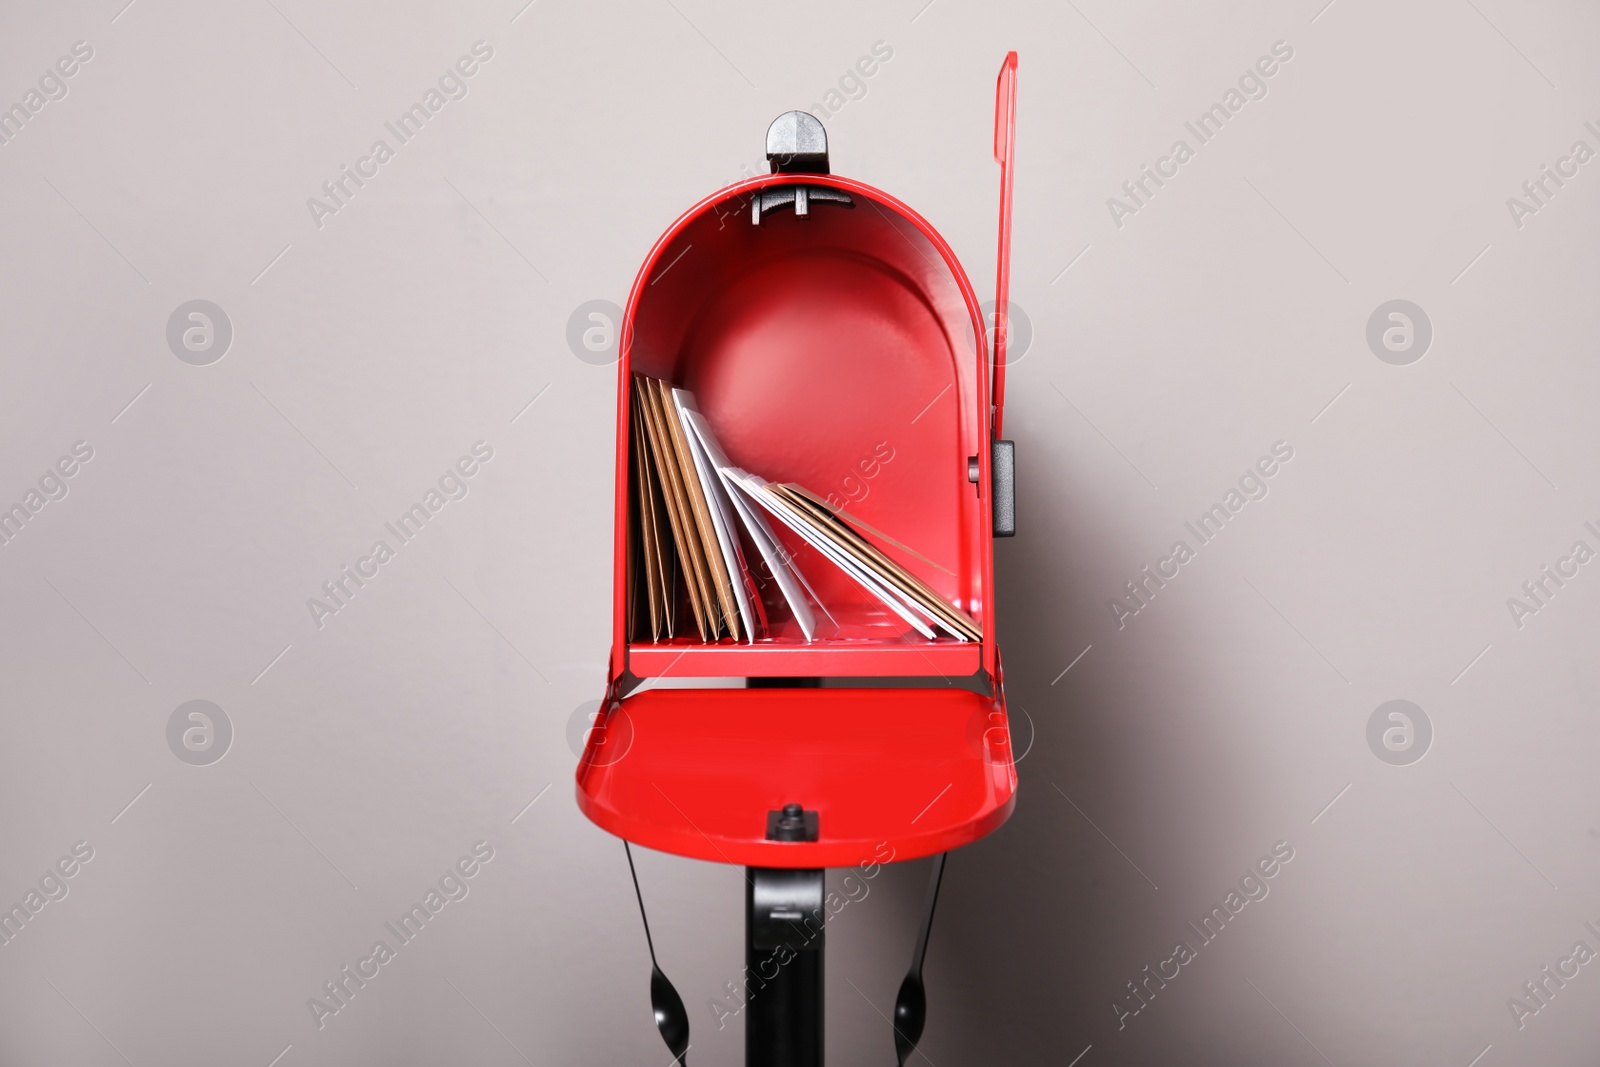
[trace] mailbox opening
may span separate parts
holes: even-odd
[[[796,481],[922,556],[897,560],[984,628],[983,642],[922,638],[803,542],[787,538],[795,559],[832,619],[820,619],[814,641],[807,642],[768,582],[770,632],[754,642],[704,642],[695,634],[657,641],[627,638],[619,592],[617,645],[635,677],[824,676],[970,676],[992,665],[988,595],[992,574],[987,469],[975,488],[968,478],[968,457],[988,457],[987,343],[973,289],[950,249],[929,224],[894,198],[855,181],[819,174],[774,174],[734,185],[692,209],[660,240],[638,276],[624,323],[619,420],[619,484],[626,486],[631,403],[626,384],[635,372],[690,390],[734,463],[773,481]],[[618,493],[619,554],[628,535],[627,494]]]

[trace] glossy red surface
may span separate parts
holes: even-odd
[[[667,689],[642,692],[607,709],[577,771],[577,799],[584,813],[601,828],[645,847],[710,861],[762,867],[851,867],[874,858],[911,859],[968,844],[999,826],[1013,810],[1016,782],[1005,712],[982,693],[943,689]],[[819,812],[819,840],[814,843],[779,843],[765,840],[767,813],[794,801]]]
[[[663,658],[626,641],[624,584],[627,532],[630,376],[637,371],[690,389],[733,462],[769,480],[799,482],[934,562],[892,551],[897,560],[992,632],[987,590],[993,585],[988,485],[988,346],[974,293],[954,254],[926,221],[885,193],[834,175],[768,175],[730,187],[685,214],[658,243],[640,272],[624,320],[619,377],[614,680],[626,669],[643,678],[656,673]],[[771,582],[767,607],[773,633],[737,656],[694,656],[697,670],[719,676],[779,675],[802,649],[816,674],[847,676],[886,670],[881,647],[917,639],[906,624],[803,542],[778,530],[835,622],[820,618],[817,640],[806,644]],[[855,207],[813,202],[809,218],[784,209],[751,224],[750,196],[762,188],[799,182],[846,191]],[[895,672],[935,677],[945,672],[908,652]],[[993,671],[992,641],[983,642],[977,653],[984,669]],[[751,665],[751,653],[773,652],[773,670]],[[967,478],[967,456],[980,458],[980,484]]]
[[[1003,369],[992,364],[976,294],[950,247],[927,221],[891,196],[857,181],[830,175],[774,174],[731,185],[687,211],[656,243],[635,280],[622,325],[618,383],[613,644],[606,711],[587,742],[577,775],[578,804],[595,824],[646,847],[713,861],[769,867],[838,867],[931,854],[969,843],[1000,825],[1013,808],[1016,785],[994,627],[990,442],[1000,418],[989,393],[1003,389]],[[625,629],[632,375],[638,371],[690,389],[733,462],[772,481],[796,481],[916,551],[914,555],[879,546],[981,624],[979,643],[923,639],[807,546],[779,531],[830,614],[808,644],[774,591],[766,599],[771,632],[755,643],[704,643],[689,637],[629,643]],[[632,678],[922,677],[927,688],[643,690],[618,701]],[[998,336],[1004,339],[1016,61],[1011,54],[997,86],[995,154],[1002,166]],[[802,183],[844,191],[853,208],[813,200],[807,218],[785,208],[751,223],[751,197],[765,188]],[[801,844],[766,841],[766,813],[792,801],[821,812],[819,841]],[[993,698],[949,687],[949,678],[987,675]],[[978,483],[968,481],[968,456],[978,458]]]

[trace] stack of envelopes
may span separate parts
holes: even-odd
[[[981,639],[980,626],[860,533],[867,529],[889,545],[916,556],[913,550],[833,507],[799,484],[773,484],[730,463],[689,392],[637,374],[633,381],[633,449],[628,556],[630,633],[638,640],[647,629],[654,641],[669,639],[687,628],[679,624],[685,601],[702,642],[726,638],[748,642],[767,635],[768,623],[762,598],[747,563],[746,542],[753,546],[808,642],[814,638],[817,624],[810,605],[829,615],[765,517],[770,514],[928,640],[942,633],[963,642]]]

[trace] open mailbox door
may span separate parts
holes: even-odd
[[[994,146],[1002,180],[994,354],[970,279],[943,237],[912,208],[877,188],[830,173],[825,132],[813,115],[790,111],[767,134],[772,172],[721,189],[686,211],[656,242],[636,277],[622,322],[617,400],[614,628],[607,695],[577,768],[577,803],[590,820],[626,841],[683,856],[771,871],[853,867],[939,854],[983,837],[1010,817],[1017,785],[995,635],[993,541],[1015,529],[1010,442],[1002,442],[1017,54],[1010,53],[999,75]],[[685,629],[658,639],[630,622],[639,539],[637,375],[686,391],[734,465],[776,483],[796,484],[908,553],[897,561],[982,631],[976,641],[915,633],[806,542],[785,535],[783,547],[803,572],[820,607],[813,634],[804,633],[774,590],[760,590],[763,632],[710,640]]]

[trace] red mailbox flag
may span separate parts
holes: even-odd
[[[1012,163],[1015,140],[1016,85],[1018,56],[1013,50],[1007,54],[997,80],[994,156],[1001,168],[1001,181],[998,236],[993,387],[994,422],[993,437],[1003,437],[1004,390],[1009,316],[1009,280],[1013,183]]]

